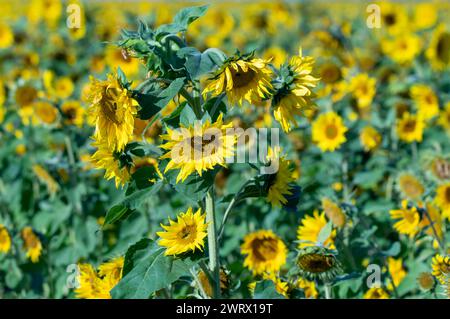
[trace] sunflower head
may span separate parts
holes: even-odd
[[[450,220],[450,182],[441,185],[437,187],[436,192],[435,202],[438,207],[442,210],[444,216],[447,216]]]
[[[40,240],[31,227],[26,227],[21,231],[21,235],[24,245],[24,249],[26,250],[26,254],[29,259],[30,259],[32,263],[36,263],[39,261],[39,257],[41,256],[42,249],[42,245]]]
[[[424,186],[420,180],[412,174],[404,172],[399,175],[397,179],[397,185],[398,189],[403,196],[403,197],[408,199],[415,200],[420,199],[423,194],[424,194],[425,190]]]
[[[375,149],[381,144],[382,140],[382,136],[376,129],[371,126],[365,126],[361,131],[359,138],[362,145],[365,151],[367,152],[371,151]]]
[[[321,245],[328,248],[333,249],[335,248],[334,243],[334,239],[336,235],[336,230],[332,230],[329,236],[324,239],[320,239],[320,235],[324,227],[326,227],[328,222],[325,216],[325,212],[319,213],[318,211],[314,211],[312,216],[307,215],[302,219],[301,224],[298,228],[297,233],[297,238],[299,242],[298,248],[302,248],[312,246],[316,246]]]
[[[420,223],[420,215],[415,206],[409,206],[407,199],[402,202],[402,208],[395,210],[391,210],[390,213],[391,218],[398,221],[394,224],[394,228],[401,234],[405,234],[410,236],[412,238],[417,234],[420,229],[419,225]]]
[[[296,263],[298,267],[300,276],[312,280],[320,280],[324,282],[331,282],[337,276],[342,273],[342,267],[332,250],[330,250],[324,247],[316,246],[311,246],[301,249],[299,252]]]
[[[437,254],[433,257],[431,266],[432,268],[432,275],[442,284],[446,283],[445,280],[449,278],[450,272],[450,256],[440,255],[441,254]]]
[[[333,151],[340,147],[346,140],[345,134],[347,131],[342,118],[337,114],[333,112],[330,112],[319,115],[312,125],[312,139],[317,146],[323,151]]]
[[[244,263],[244,266],[248,267],[255,274],[261,274],[268,271],[270,273],[279,271],[282,266],[286,263],[287,253],[287,248],[281,239],[270,230],[259,230],[245,236],[244,241],[241,247],[241,253],[246,256]]]
[[[432,274],[428,272],[421,272],[417,278],[417,282],[419,286],[421,289],[426,291],[430,290],[434,288],[436,284],[436,282]]]
[[[191,207],[184,213],[180,213],[177,217],[177,221],[174,221],[169,218],[169,224],[168,226],[160,224],[165,231],[157,232],[157,234],[161,239],[158,245],[166,247],[165,255],[178,255],[190,251],[194,252],[197,249],[202,250],[204,246],[204,239],[207,235],[207,224],[205,221],[206,215],[201,213],[201,209],[199,209],[194,213]]]
[[[399,139],[408,143],[417,142],[421,142],[423,137],[423,131],[425,127],[425,124],[422,117],[419,114],[415,115],[405,112],[402,118],[398,120],[397,127],[397,132]]]
[[[0,252],[2,253],[6,253],[10,250],[11,246],[11,239],[10,235],[8,231],[4,225],[0,224]]]
[[[203,290],[206,294],[208,296],[211,298],[213,297],[213,290],[209,279],[207,275],[202,271],[201,271],[197,274],[200,285],[201,285]],[[223,295],[226,293],[229,288],[231,283],[230,280],[230,275],[228,271],[221,267],[220,272],[220,284],[221,294]]]
[[[364,294],[363,298],[366,299],[389,299],[389,294],[382,288],[377,288],[373,287],[375,288],[371,288]]]

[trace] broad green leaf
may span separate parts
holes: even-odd
[[[258,282],[256,285],[254,293],[254,299],[284,299],[284,296],[283,296],[277,292],[276,288],[273,282],[269,280],[263,280],[265,281]]]

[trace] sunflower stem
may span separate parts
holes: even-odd
[[[329,283],[325,283],[324,287],[325,291],[325,298],[328,299],[332,299],[331,285]]]
[[[212,273],[213,281],[211,284],[214,298],[220,298],[220,271],[217,234],[216,233],[215,209],[214,204],[214,191],[212,186],[208,191],[206,195],[205,203],[206,217],[206,221],[208,224],[208,240],[209,262],[209,267]]]

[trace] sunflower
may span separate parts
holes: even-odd
[[[403,197],[411,200],[415,200],[419,199],[424,194],[425,190],[424,186],[418,178],[411,174],[405,172],[398,175],[397,181],[397,186]]]
[[[169,226],[161,225],[161,226],[165,231],[156,233],[161,239],[159,245],[166,247],[165,255],[176,255],[184,253],[188,251],[195,251],[196,249],[203,250],[204,244],[204,239],[207,235],[207,223],[205,223],[206,214],[201,214],[201,209],[198,209],[194,214],[191,207],[184,213],[180,213],[177,217],[177,221],[172,221],[169,217]]]
[[[65,101],[61,106],[61,110],[65,118],[64,123],[68,125],[74,125],[80,127],[83,125],[84,121],[85,110],[81,105],[79,101],[71,100],[67,101]]]
[[[433,238],[434,238],[433,247],[437,249],[439,246],[439,241],[443,239],[443,217],[440,212],[438,208],[431,203],[426,203],[425,208],[428,214],[422,218],[422,220],[420,224],[420,228],[425,230],[425,233]]]
[[[407,28],[408,22],[408,16],[406,11],[404,7],[400,4],[396,4],[383,1],[379,4],[380,8],[381,18],[381,24],[382,28],[386,28],[389,34],[395,35],[400,34]]]
[[[411,238],[415,236],[419,230],[420,216],[416,208],[417,207],[408,207],[408,201],[404,200],[402,202],[402,209],[392,210],[390,212],[391,219],[398,220],[394,225],[394,228],[401,234],[405,234],[410,236]]]
[[[267,159],[271,162],[278,162],[278,168],[277,172],[269,176],[269,184],[267,196],[266,200],[272,204],[272,206],[279,206],[288,202],[287,196],[292,195],[291,187],[290,184],[295,181],[293,175],[293,171],[290,167],[290,161],[286,160],[284,156],[280,156],[280,149],[278,148],[273,149],[269,147]]]
[[[388,290],[394,290],[394,286],[398,287],[407,274],[403,267],[402,263],[403,263],[401,258],[397,259],[390,257],[387,258],[388,270],[390,275],[392,279],[393,285],[390,282],[387,286]]]
[[[119,67],[128,76],[132,77],[138,74],[139,70],[139,60],[131,56],[123,49],[118,48],[115,46],[108,46],[106,49],[105,61],[111,70],[115,69]]]
[[[256,275],[266,272],[271,273],[278,272],[282,266],[286,263],[287,253],[287,248],[281,239],[270,230],[260,230],[249,234],[244,237],[244,242],[241,246],[241,252],[243,255],[247,255],[244,261],[244,266],[249,268]]]
[[[116,151],[112,151],[109,147],[104,141],[100,141],[94,137],[94,141],[93,146],[98,148],[95,153],[91,157],[91,162],[95,168],[100,169],[105,169],[105,173],[104,177],[108,180],[114,178],[115,180],[116,187],[123,186],[127,183],[131,176],[130,173],[130,167],[126,164],[121,161],[121,153]]]
[[[297,286],[298,288],[303,290],[305,297],[305,298],[309,299],[314,298],[315,300],[318,296],[319,295],[317,289],[316,290],[316,285],[314,281],[310,281],[306,279],[302,278],[299,278],[297,281]]]
[[[450,183],[445,183],[447,184],[440,185],[436,190],[435,204],[442,210],[442,214],[450,220]]]
[[[433,33],[428,49],[426,51],[426,57],[430,60],[432,68],[434,69],[443,71],[450,66],[450,32],[446,28],[445,24],[441,24],[436,27]]]
[[[101,264],[98,268],[98,273],[104,282],[111,287],[110,290],[119,282],[122,277],[122,273],[124,264],[124,257],[120,256],[112,259],[105,263]]]
[[[327,218],[332,221],[333,225],[336,227],[341,228],[345,225],[346,221],[346,216],[338,204],[334,203],[333,201],[328,198],[324,197],[321,201],[322,207]]]
[[[180,169],[176,182],[183,181],[190,175],[196,172],[201,176],[204,171],[211,170],[217,165],[226,167],[225,159],[234,155],[234,145],[236,142],[236,138],[234,134],[227,134],[227,129],[232,128],[232,123],[224,125],[222,121],[222,113],[213,124],[208,120],[203,124],[196,123],[192,126],[186,127],[182,126],[178,130],[167,129],[167,134],[161,135],[161,138],[168,141],[159,147],[169,151],[159,158],[164,159],[171,159],[165,168],[165,172],[174,169]]]
[[[410,90],[410,94],[418,109],[418,113],[424,120],[428,120],[438,115],[439,113],[439,106],[438,99],[435,93],[432,88],[426,85],[420,84],[414,84]]]
[[[92,265],[88,264],[79,264],[78,266],[79,274],[77,278],[78,286],[75,290],[75,294],[77,298],[82,299],[110,299],[110,287],[99,277],[97,272]]]
[[[6,24],[2,22],[1,24],[0,22],[0,49],[5,49],[11,46],[14,42],[14,36],[13,32],[10,27]]]
[[[380,133],[374,128],[371,126],[365,126],[361,131],[359,136],[360,142],[362,145],[365,151],[368,152],[375,149],[380,145],[382,141],[382,137]]]
[[[55,74],[51,71],[48,70],[43,72],[43,80],[44,86],[48,93],[50,97],[53,97],[62,99],[66,99],[71,96],[73,92],[75,87],[73,82],[70,77],[65,77],[55,78]]]
[[[386,39],[382,40],[381,45],[384,54],[388,56],[394,61],[401,65],[410,64],[416,57],[420,52],[422,45],[421,38],[415,34],[411,33],[405,33],[400,35],[399,35],[392,39]]]
[[[419,30],[423,29],[427,29],[435,25],[438,19],[438,8],[435,4],[431,3],[424,2],[422,3],[416,3],[414,6],[414,12],[412,24],[414,25],[415,29]]]
[[[274,109],[274,117],[281,125],[285,132],[289,132],[292,126],[299,126],[294,116],[303,115],[306,110],[311,109],[314,105],[312,100],[316,95],[311,91],[316,86],[319,79],[312,75],[313,66],[315,61],[312,57],[302,55],[302,51],[300,48],[298,56],[292,57],[288,65],[281,68],[280,72],[282,76],[283,85],[278,89],[274,95],[272,105]]]
[[[291,287],[288,282],[284,281],[278,276],[274,273],[268,273],[266,272],[262,274],[262,279],[265,280],[269,280],[273,282],[276,290],[279,294],[284,296],[285,298],[289,298],[291,290]]]
[[[375,288],[371,288],[364,294],[363,298],[366,299],[389,299],[389,294],[382,288],[377,288],[373,287]]]
[[[26,227],[22,230],[21,234],[24,244],[24,249],[26,250],[26,254],[28,258],[30,258],[31,262],[33,263],[37,263],[41,254],[42,250],[42,246],[41,242],[39,238],[33,231],[31,227]]]
[[[203,94],[211,92],[214,97],[222,93],[226,93],[227,97],[231,104],[237,104],[242,105],[243,101],[245,100],[252,104],[261,102],[261,100],[267,98],[270,94],[272,87],[271,80],[272,72],[268,65],[269,61],[253,57],[253,54],[240,56],[236,55],[224,61],[223,65],[216,71],[213,77],[208,80],[208,83],[203,92]]]
[[[6,253],[10,250],[11,246],[11,238],[8,231],[4,225],[0,224],[0,252],[2,253]]]
[[[314,246],[310,246],[302,249],[299,252],[296,263],[299,269],[300,276],[310,280],[316,280],[318,279],[324,282],[330,282],[337,276],[342,273],[342,268],[340,263],[332,252],[332,251],[324,247]]]
[[[321,212],[320,216],[318,211],[314,211],[312,216],[307,215],[302,219],[301,224],[298,228],[297,233],[297,238],[299,242],[298,248],[302,248],[312,246],[320,244],[331,249],[335,249],[334,242],[334,238],[336,235],[336,230],[332,231],[328,238],[325,239],[323,243],[318,243],[319,235],[323,228],[327,225],[327,221],[325,216],[325,212]]]
[[[207,275],[202,271],[200,271],[197,275],[198,280],[201,286],[201,287],[207,296],[211,298],[213,297],[213,292],[211,284],[209,279]],[[230,277],[228,273],[224,269],[220,269],[220,285],[221,293],[222,295],[226,293],[226,292],[230,286]]]
[[[91,77],[89,100],[91,104],[88,110],[90,116],[94,121],[96,125],[96,133],[98,138],[105,141],[108,147],[112,148],[118,151],[124,150],[125,145],[133,138],[134,118],[137,112],[137,108],[135,102],[131,97],[127,89],[123,87],[116,74],[109,74],[106,81],[100,81]]]
[[[330,112],[319,115],[312,125],[312,139],[322,151],[333,151],[340,147],[340,145],[346,141],[345,133],[347,132],[347,128],[345,126],[341,117],[337,114],[333,112]]]
[[[450,274],[450,258],[449,256],[445,256],[438,254],[436,254],[432,259],[432,274],[441,284],[445,284],[445,280]]]
[[[50,195],[54,196],[59,189],[59,185],[55,180],[48,172],[45,168],[38,164],[34,164],[32,168],[33,172],[36,176],[40,182],[45,184]]]
[[[58,109],[48,102],[42,101],[38,101],[33,104],[34,115],[32,115],[37,117],[41,123],[49,125],[53,124],[57,121],[58,117]]]
[[[417,282],[419,286],[422,290],[427,291],[435,287],[436,282],[432,274],[428,272],[421,272],[417,278]]]
[[[356,99],[358,108],[362,109],[366,108],[370,106],[376,93],[376,79],[369,77],[367,73],[359,74],[351,79],[349,85],[349,90],[352,94],[355,99]]]
[[[287,52],[282,48],[278,46],[272,46],[270,47],[264,51],[263,58],[267,61],[271,61],[271,62],[274,66],[279,67],[286,61],[287,57]]]
[[[340,68],[335,64],[331,62],[327,62],[329,63],[325,63],[320,66],[319,71],[320,79],[326,84],[333,84],[337,82],[342,79],[342,72]]]
[[[450,133],[450,102],[447,102],[443,110],[440,112],[438,122],[440,125]]]
[[[415,141],[421,142],[423,137],[423,132],[425,124],[421,116],[412,114],[405,112],[402,117],[397,123],[397,132],[399,139],[404,141],[408,143],[411,143]]]

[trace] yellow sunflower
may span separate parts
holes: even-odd
[[[381,45],[384,54],[390,57],[391,59],[399,64],[405,65],[406,64],[410,64],[416,57],[420,53],[422,46],[421,38],[413,33],[406,33],[399,35],[392,39],[386,39],[382,40]]]
[[[322,151],[333,151],[340,147],[342,143],[346,142],[345,134],[347,130],[343,122],[343,119],[337,114],[333,112],[330,112],[319,115],[312,125],[312,139]]]
[[[363,298],[366,299],[389,299],[389,294],[382,288],[371,288],[364,294]]]
[[[305,295],[305,298],[310,299],[312,298],[315,299],[317,298],[319,294],[318,293],[315,282],[314,281],[310,281],[306,279],[302,278],[299,278],[297,281],[297,285],[299,289],[302,289]]]
[[[420,84],[414,84],[410,90],[410,94],[418,109],[418,113],[424,120],[428,120],[438,115],[439,113],[439,104],[438,99],[435,93],[432,88],[426,85]]]
[[[168,151],[160,159],[170,159],[165,169],[165,173],[170,170],[175,169],[180,169],[176,182],[183,181],[190,175],[196,172],[201,176],[204,171],[211,170],[217,165],[226,167],[225,159],[234,155],[234,146],[237,137],[233,134],[227,134],[227,129],[232,128],[232,123],[224,125],[222,119],[222,113],[213,124],[208,120],[202,124],[196,122],[193,126],[187,127],[182,126],[178,129],[174,130],[168,128],[166,133],[160,137],[168,142],[159,146]]]
[[[420,180],[412,174],[408,173],[401,173],[397,179],[397,185],[399,190],[403,196],[403,197],[408,199],[415,200],[419,199],[424,194],[425,190],[424,186]]]
[[[450,102],[447,102],[443,110],[440,112],[438,122],[445,130],[450,133]]]
[[[438,19],[438,6],[435,5],[437,4],[424,2],[422,3],[416,3],[414,6],[414,12],[412,24],[414,25],[415,29],[421,30],[422,29],[426,29],[434,26]]]
[[[436,189],[436,193],[435,202],[436,204],[442,211],[443,216],[450,220],[450,183],[446,183],[446,184],[441,185]]]
[[[421,142],[423,137],[423,133],[425,125],[423,120],[421,116],[412,114],[405,112],[402,118],[398,120],[397,125],[397,132],[399,139],[408,143],[417,142]]]
[[[290,167],[290,161],[286,160],[282,154],[280,157],[280,149],[278,148],[273,149],[269,147],[268,156],[268,160],[271,162],[278,162],[278,169],[276,173],[270,175],[270,179],[268,192],[266,200],[272,204],[272,206],[280,206],[287,203],[286,195],[292,195],[290,183],[294,182],[295,180],[293,176],[294,172]]]
[[[4,225],[0,224],[0,252],[2,253],[6,253],[10,250],[11,246],[11,238],[8,231]]]
[[[165,255],[176,255],[184,253],[188,251],[195,251],[196,249],[203,250],[204,244],[204,239],[207,235],[207,224],[205,221],[206,215],[201,213],[201,209],[198,209],[194,214],[191,207],[184,213],[180,213],[177,217],[177,221],[172,221],[169,217],[169,226],[161,225],[161,226],[165,231],[156,233],[161,239],[159,245],[166,247]]]
[[[360,142],[366,152],[368,152],[375,149],[380,145],[382,141],[382,137],[380,133],[374,128],[371,126],[365,126],[361,131],[359,136]]]
[[[369,77],[367,73],[363,73],[357,75],[350,80],[349,86],[349,90],[352,94],[355,99],[356,99],[358,108],[363,109],[370,106],[376,93],[376,79]]]
[[[202,271],[200,271],[197,276],[200,284],[203,290],[208,297],[212,298],[213,296],[213,289],[209,280],[208,276]],[[220,284],[221,294],[223,294],[226,292],[230,285],[230,280],[229,275],[224,269],[220,269]]]
[[[92,143],[93,146],[98,148],[95,153],[91,157],[91,162],[95,168],[100,169],[105,169],[105,173],[104,177],[108,180],[114,178],[115,180],[116,187],[123,186],[127,183],[131,176],[130,173],[130,168],[120,162],[120,153],[111,150],[108,145],[104,142],[94,138],[94,143]]]
[[[386,30],[390,34],[395,35],[400,34],[407,29],[408,21],[408,15],[403,5],[384,1],[379,3],[381,16],[381,27]]]
[[[0,22],[0,49],[5,49],[11,46],[14,42],[14,36],[13,32],[10,27],[6,24],[2,22],[1,24]]]
[[[31,227],[26,227],[22,230],[21,234],[24,244],[24,249],[26,250],[26,254],[29,259],[30,259],[32,263],[37,263],[41,254],[42,250],[42,246],[41,242],[39,238],[33,231]]]
[[[420,229],[425,229],[425,233],[433,238],[434,237],[433,246],[436,250],[439,246],[439,241],[443,239],[443,217],[437,207],[430,203],[426,203],[425,208],[428,213],[422,220],[420,224]]]
[[[34,115],[32,115],[37,117],[41,123],[49,125],[53,124],[57,121],[58,117],[58,111],[56,107],[49,103],[44,101],[38,101],[33,104]]]
[[[315,60],[313,58],[308,56],[302,56],[302,51],[300,48],[299,55],[292,57],[287,67],[287,71],[291,79],[279,90],[278,90],[273,99],[274,117],[281,125],[284,131],[288,133],[291,129],[291,126],[299,126],[294,116],[303,115],[306,110],[311,109],[314,105],[312,100],[315,96],[312,90],[316,86],[319,79],[313,76],[312,72]]]
[[[278,46],[272,46],[270,47],[264,51],[263,58],[266,60],[271,61],[271,63],[277,67],[279,67],[286,61],[287,57],[287,52],[282,48]]]
[[[423,290],[427,291],[433,288],[434,287],[436,282],[432,274],[428,272],[424,272],[420,273],[417,279],[417,282],[420,288]]]
[[[244,242],[241,246],[241,252],[243,255],[247,255],[244,261],[244,266],[249,268],[254,274],[261,274],[265,272],[272,273],[278,272],[282,266],[286,263],[287,253],[287,247],[279,237],[270,230],[260,230],[249,234],[244,237]]]
[[[69,101],[65,101],[61,106],[61,110],[64,115],[65,118],[64,123],[68,125],[74,125],[80,127],[83,125],[84,121],[85,109],[82,107],[80,101],[70,100]]]
[[[126,75],[132,77],[138,74],[139,70],[139,60],[129,55],[126,51],[115,46],[107,46],[105,60],[110,69],[113,70],[119,67]]]
[[[223,66],[215,73],[213,77],[209,79],[208,83],[203,92],[204,95],[210,91],[214,97],[222,93],[226,93],[227,97],[231,104],[237,104],[242,105],[243,101],[245,100],[252,104],[261,102],[261,100],[269,96],[272,89],[271,79],[272,72],[268,65],[269,61],[257,58],[251,56],[233,57],[225,61]]]
[[[403,262],[401,258],[396,259],[391,257],[387,257],[388,270],[392,278],[393,284],[393,286],[390,282],[387,287],[388,290],[394,290],[394,286],[398,287],[402,281],[406,276],[407,273],[403,267]]]
[[[320,213],[317,211],[313,211],[313,216],[305,215],[301,222],[301,224],[298,228],[297,233],[297,239],[299,242],[298,247],[301,248],[312,246],[316,246],[319,244],[331,249],[335,249],[334,240],[336,234],[336,230],[332,230],[332,231],[328,238],[327,237],[323,243],[318,243],[320,231],[327,225],[327,220],[325,216],[325,212]]]
[[[433,257],[432,262],[432,275],[436,277],[436,278],[441,284],[445,284],[445,280],[450,274],[450,258],[449,256],[445,256],[438,254],[437,254]]]
[[[404,200],[402,203],[402,208],[400,209],[390,211],[390,215],[393,220],[399,220],[394,224],[394,228],[401,234],[405,234],[410,236],[411,238],[415,236],[419,230],[420,216],[415,206],[408,208],[408,201]]]
[[[131,97],[127,89],[123,87],[115,74],[109,74],[106,81],[100,81],[91,77],[89,99],[91,104],[89,108],[89,114],[95,122],[96,126],[96,133],[98,138],[105,141],[109,147],[119,151],[123,150],[125,146],[133,137],[134,121],[134,117],[137,112],[137,108],[135,102]]]
[[[35,174],[39,181],[45,184],[49,193],[53,196],[59,190],[59,186],[55,179],[51,176],[45,168],[38,164],[34,164],[32,168],[34,174]]]
[[[439,24],[436,28],[433,33],[428,49],[426,51],[426,56],[430,62],[433,69],[442,71],[450,66],[450,32],[444,24]]]
[[[120,256],[112,259],[102,264],[98,268],[98,273],[99,275],[105,283],[107,285],[110,287],[110,290],[115,287],[122,277],[122,273],[124,264],[124,257]]]
[[[110,299],[110,287],[99,277],[97,272],[92,265],[88,264],[78,264],[79,274],[77,278],[78,286],[75,290],[75,294],[77,298],[82,299]]]

